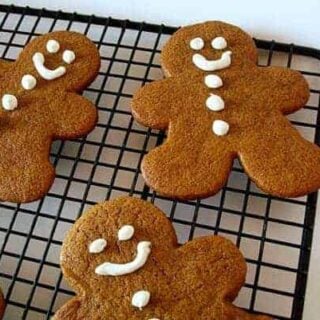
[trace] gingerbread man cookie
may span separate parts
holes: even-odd
[[[89,101],[78,94],[93,81],[98,72],[100,64],[99,52],[93,43],[86,37],[76,32],[59,31],[40,36],[28,43],[15,62],[0,61],[0,200],[16,202],[26,202],[38,199],[46,193],[54,180],[54,170],[49,161],[49,154],[52,140],[59,139],[72,139],[85,135],[96,125],[97,113],[95,106]]]
[[[120,320],[163,320],[167,319],[182,320],[250,320],[270,320],[269,317],[250,314],[232,304],[245,280],[246,268],[245,260],[237,248],[229,240],[216,236],[202,237],[179,246],[174,230],[170,222],[162,212],[151,204],[135,198],[124,197],[94,206],[78,220],[68,233],[63,245],[61,255],[61,265],[65,278],[76,291],[77,296],[64,305],[55,315],[54,320],[95,320],[99,319]]]
[[[168,129],[168,137],[164,144],[151,151],[144,159],[142,165],[142,172],[147,184],[161,194],[182,199],[190,199],[212,195],[219,191],[227,181],[234,159],[238,157],[250,178],[264,191],[270,194],[283,197],[294,197],[303,195],[316,190],[320,187],[320,148],[304,139],[284,116],[301,108],[307,102],[309,95],[308,84],[299,72],[279,67],[257,67],[257,50],[251,37],[237,27],[221,22],[214,21],[185,27],[177,31],[166,44],[162,52],[162,67],[168,78],[145,85],[135,94],[132,104],[133,116],[143,125],[162,130]]]

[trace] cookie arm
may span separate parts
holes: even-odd
[[[316,145],[304,139],[294,127],[289,122],[284,116],[279,115],[273,118],[263,127],[253,133],[238,145],[241,145],[239,153],[240,159],[245,170],[254,182],[264,191],[275,196],[286,197],[296,197],[305,195],[320,188],[320,148]]]
[[[176,89],[175,82],[173,78],[168,78],[161,80],[152,82],[145,85],[137,91],[133,98],[131,106],[133,115],[138,122],[145,126],[150,127],[156,129],[164,130],[168,127],[170,119],[172,106],[175,100]]]
[[[309,87],[307,82],[300,72],[281,67],[261,67],[259,77],[260,87],[260,94],[265,95],[266,101],[277,108],[284,114],[288,114],[300,109],[307,103],[309,96]]]
[[[94,127],[97,121],[97,111],[95,106],[88,100],[82,96],[75,93],[67,93],[51,107],[51,112],[55,123],[55,127],[54,138],[63,139],[70,139],[77,138],[86,134],[90,132]]]

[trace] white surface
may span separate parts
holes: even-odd
[[[239,25],[256,37],[267,39],[275,39],[279,41],[292,42],[320,48],[320,33],[319,24],[320,0],[287,0],[283,1],[273,0],[267,0],[258,2],[251,0],[244,0],[240,1],[228,0],[219,1],[207,0],[188,1],[182,0],[162,0],[158,1],[142,0],[119,1],[97,0],[92,1],[88,0],[69,1],[63,0],[18,0],[12,1],[4,0],[4,3],[13,3],[17,5],[28,5],[34,7],[44,7],[52,9],[60,9],[68,11],[76,11],[80,13],[93,14],[101,16],[112,16],[118,18],[137,20],[145,20],[149,22],[164,23],[177,26],[205,20],[224,20]]]

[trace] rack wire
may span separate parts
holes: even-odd
[[[56,141],[52,147],[51,160],[56,168],[57,174],[53,187],[45,198],[30,204],[0,203],[0,281],[7,303],[5,319],[49,319],[59,307],[74,294],[65,282],[59,268],[59,252],[65,233],[88,206],[102,200],[128,194],[151,201],[164,210],[173,222],[181,243],[204,234],[219,234],[229,238],[239,246],[245,255],[248,266],[248,275],[245,285],[235,303],[251,311],[267,313],[278,319],[301,319],[303,310],[317,197],[316,193],[296,199],[280,199],[263,194],[245,175],[239,163],[235,162],[231,175],[226,186],[216,195],[207,199],[194,201],[174,201],[158,195],[145,185],[139,169],[142,158],[149,151],[165,139],[165,133],[145,128],[133,121],[129,106],[132,95],[136,89],[145,83],[162,77],[159,59],[161,48],[176,28],[166,26],[70,13],[0,5],[0,58],[13,60],[32,37],[55,30],[74,30],[84,33],[95,42],[100,51],[102,63],[97,79],[83,94],[97,105],[99,113],[99,122],[94,131],[85,138],[71,141]],[[284,65],[301,71],[310,83],[312,96],[306,107],[290,118],[303,135],[310,140],[320,144],[320,52],[315,49],[269,41],[255,40],[260,50],[259,64],[264,65]]]

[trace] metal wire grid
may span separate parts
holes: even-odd
[[[27,8],[0,6],[0,54],[3,59],[15,59],[18,53],[33,36],[54,30],[63,29],[80,31],[92,39],[100,50],[102,65],[97,80],[83,93],[95,103],[99,111],[99,122],[95,130],[84,139],[55,143],[52,149],[51,158],[57,172],[55,183],[46,197],[34,203],[21,205],[0,203],[0,279],[7,303],[5,319],[48,319],[73,293],[63,279],[59,266],[59,252],[65,233],[88,206],[100,201],[122,195],[133,195],[153,202],[165,211],[173,222],[181,242],[205,234],[221,234],[233,240],[244,252],[248,265],[248,275],[246,283],[237,300],[237,304],[250,310],[268,313],[279,319],[301,319],[306,285],[317,194],[297,199],[277,199],[264,194],[247,178],[239,164],[235,163],[231,176],[225,188],[215,196],[201,201],[174,201],[157,195],[144,184],[139,168],[143,155],[162,142],[165,137],[164,133],[142,127],[132,120],[129,105],[133,92],[145,82],[161,78],[159,55],[161,47],[175,29],[171,27],[74,14]],[[307,106],[292,121],[306,137],[319,143],[320,139],[320,80],[320,73],[313,68],[308,71],[300,68],[311,84],[311,98]],[[297,54],[308,56],[303,61],[315,60],[311,56],[319,59],[320,55],[316,50],[289,45],[257,40],[257,45],[262,49],[260,63],[266,65],[282,62],[290,67],[301,58]]]

